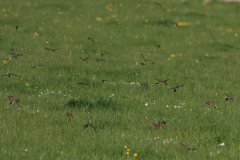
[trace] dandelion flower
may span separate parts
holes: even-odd
[[[168,60],[171,60],[171,58],[168,58]]]
[[[41,26],[40,28],[39,26],[39,30],[42,30]]]
[[[102,19],[99,17],[96,18],[97,21],[101,21]]]
[[[125,148],[127,148],[126,144],[124,147]]]
[[[2,9],[3,12],[7,11],[5,10],[7,9]]]
[[[238,33],[235,33],[236,38],[238,35]]]
[[[38,36],[40,35],[36,32],[35,31],[34,35]]]
[[[129,153],[130,152],[126,152],[127,156]]]
[[[29,86],[29,84],[25,84],[28,86]]]
[[[131,149],[127,149],[128,153],[130,150]]]
[[[148,19],[146,19],[145,21],[147,24],[148,20]]]
[[[205,56],[209,56],[206,52]]]
[[[137,155],[137,153],[134,153],[135,158]]]
[[[174,57],[176,55],[172,54],[171,57]]]
[[[138,36],[135,36],[135,38],[138,38]]]

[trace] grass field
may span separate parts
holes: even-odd
[[[0,2],[0,54],[1,58],[0,69],[2,75],[12,73],[21,76],[1,76],[0,91],[0,130],[0,159],[102,159],[106,160],[123,159],[240,159],[239,115],[240,109],[238,104],[240,71],[239,56],[240,45],[239,3],[212,2],[175,0],[159,2],[162,6],[147,0],[123,0],[119,1],[107,0],[88,0],[84,1],[70,0],[49,1],[45,0],[36,1],[10,0]],[[148,122],[158,123],[158,121],[166,121],[165,128],[160,130],[153,129]],[[211,100],[216,101],[217,109],[211,107],[201,107],[205,102]],[[182,148],[181,143],[199,150],[187,152]],[[156,85],[157,79],[168,79],[168,85]],[[92,128],[87,128],[82,134],[83,126],[89,122],[94,125],[97,132]],[[19,98],[20,102],[10,105],[11,99],[6,96],[12,96]],[[10,51],[24,55],[21,57],[11,58]],[[226,92],[235,99],[227,103],[225,99]],[[178,88],[178,92],[173,92],[168,88],[183,85],[185,86]],[[74,114],[73,118],[68,122],[67,112]],[[148,82],[148,89],[140,84],[144,82]],[[78,85],[79,82],[88,82],[88,86],[84,85]],[[89,56],[88,63],[81,60]],[[53,52],[44,48],[59,49]],[[141,52],[146,59],[151,61],[144,62]],[[93,58],[107,60],[98,62]],[[101,83],[102,79],[107,79],[107,83]],[[45,65],[40,67],[32,68],[37,65]],[[136,76],[133,72],[140,72]],[[224,142],[225,146],[218,146]],[[87,40],[90,36],[93,40]]]

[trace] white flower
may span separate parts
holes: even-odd
[[[177,108],[176,104],[174,107]]]
[[[148,106],[148,103],[146,103],[145,106]]]
[[[58,93],[60,94],[62,92],[59,91]]]
[[[34,110],[33,113],[34,114],[35,114]]]
[[[61,76],[61,74],[58,75]]]
[[[114,94],[111,95],[114,96]]]
[[[196,63],[198,63],[198,60],[196,60]]]
[[[212,152],[210,152],[210,155],[212,155]]]
[[[226,143],[222,143],[217,146],[224,146],[225,144]]]
[[[221,152],[217,151],[218,154]]]
[[[135,84],[135,82],[131,82],[130,84]]]
[[[28,150],[29,149],[25,149],[26,153]]]
[[[174,140],[172,139],[171,137],[170,141]]]
[[[217,96],[217,93],[216,94]]]

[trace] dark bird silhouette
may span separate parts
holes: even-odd
[[[141,52],[141,54],[145,62],[150,61],[153,59],[148,60],[147,61]]]
[[[85,59],[82,59],[80,56],[79,58],[83,60],[83,61],[88,63],[87,60],[90,56],[86,57]]]
[[[179,92],[176,90],[180,87],[185,86],[183,85],[181,86],[173,87],[168,90],[172,89],[172,91],[177,92]]]
[[[159,120],[158,124],[156,124],[152,122],[147,122],[154,128],[159,129],[163,129],[166,123],[165,121],[160,122]]]
[[[93,42],[95,41],[90,37],[88,37],[88,40],[91,40]]]
[[[161,6],[162,8],[162,5],[160,3],[156,2],[155,1],[156,4]]]
[[[203,105],[202,106],[202,107],[211,106],[215,107],[213,108],[218,108],[213,104],[217,101],[208,101]]]
[[[219,45],[219,44],[211,32],[209,33],[211,34],[214,41],[216,41],[217,44]]]
[[[140,64],[146,66],[146,64],[141,62],[140,63]]]
[[[12,99],[12,101],[8,104],[13,104],[15,101],[18,105],[19,102],[19,99],[14,97],[15,96],[6,96]]]
[[[37,68],[41,66],[45,66],[43,65],[37,65],[32,68],[31,69]]]
[[[155,79],[158,80],[158,83],[154,83],[157,85],[160,85],[158,84],[163,85],[163,84],[167,85],[167,81],[169,80],[171,79],[169,79],[162,81],[159,79]]]
[[[96,59],[97,62],[103,61],[107,61],[102,59],[97,58],[93,58],[91,59]]]
[[[100,82],[106,83],[108,81],[105,79]]]
[[[44,49],[50,50],[54,52],[57,50],[61,50],[59,49],[54,49],[46,48]]]
[[[143,84],[146,88],[146,92],[148,89],[148,84],[145,82],[140,85],[143,86]]]
[[[96,130],[93,125],[88,122],[84,127],[82,133],[84,133],[85,129],[91,127],[95,130],[96,133]]]
[[[77,84],[87,85],[89,87],[87,82],[80,82],[78,83]]]
[[[159,44],[158,47],[161,47]]]
[[[196,148],[189,148],[185,145],[182,143],[181,142],[182,148],[183,146],[186,151],[197,150]]]
[[[67,119],[68,123],[70,120],[71,118],[72,120],[73,116],[71,113],[67,113],[68,121]]]
[[[135,72],[132,74],[136,75],[141,73],[140,72]]]
[[[12,73],[3,75],[1,76],[5,76],[9,77],[13,76],[22,77],[15,74],[10,74]]]
[[[228,103],[229,98],[231,100],[232,100],[233,103],[233,99],[229,94],[225,94],[228,96],[226,97],[225,98]]]

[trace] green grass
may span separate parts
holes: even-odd
[[[205,4],[201,1],[186,1],[176,0],[161,2],[163,8],[150,1],[128,0],[116,1],[109,0],[99,1],[82,1],[72,0],[51,2],[46,0],[38,1],[16,1],[11,0],[1,2],[0,19],[0,51],[1,59],[8,59],[11,47],[24,56],[16,59],[8,60],[6,65],[1,61],[0,68],[1,74],[14,73],[22,77],[1,77],[0,90],[0,130],[0,153],[1,159],[131,159],[240,159],[239,116],[238,96],[240,96],[239,89],[239,56],[240,28],[238,22],[240,4],[214,1]],[[156,122],[165,120],[167,124],[163,130],[153,130],[148,122]],[[203,103],[210,100],[216,101],[217,109],[210,107],[202,108]],[[155,86],[156,79],[170,79],[167,86],[163,85]],[[20,99],[19,104],[10,105],[9,94]],[[96,134],[92,128],[87,128],[84,134],[82,130],[87,122],[92,123],[96,129]],[[197,152],[186,152],[181,143],[193,148],[198,148]],[[227,103],[224,98],[226,92],[234,98],[234,102]],[[139,63],[144,62],[141,53],[148,59],[154,59],[143,66]],[[168,89],[179,85],[184,85],[175,93]],[[68,122],[67,112],[72,113],[75,117]],[[143,82],[147,82],[149,86],[148,90],[140,86]],[[191,23],[191,25],[177,26],[178,22]],[[88,82],[90,86],[77,85],[78,82]],[[46,47],[60,49],[55,52],[45,49]],[[88,63],[82,61],[79,57],[85,58],[89,55]],[[101,58],[107,61],[96,62],[93,58]],[[30,68],[40,64],[45,66],[34,69]],[[211,37],[210,32],[215,36],[219,45]],[[129,156],[124,145],[130,149]],[[107,83],[100,83],[104,79],[108,79]],[[133,76],[134,71],[141,73]],[[90,41],[88,37],[93,38],[94,42]],[[16,25],[20,25],[16,33]],[[217,146],[225,142],[225,146]]]

